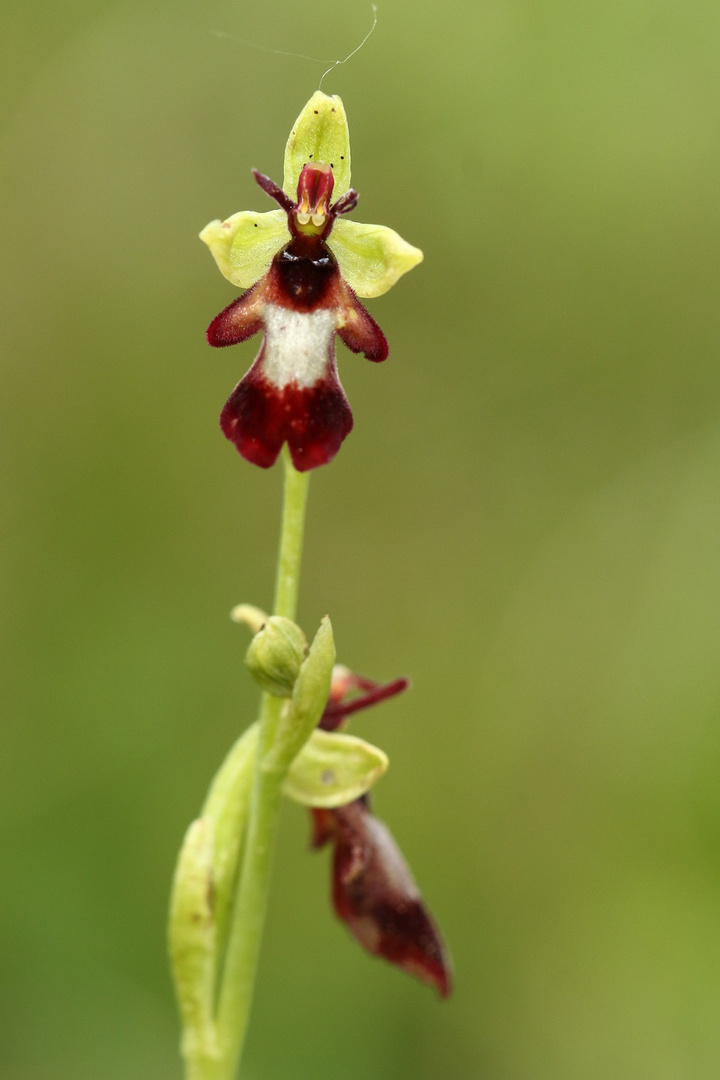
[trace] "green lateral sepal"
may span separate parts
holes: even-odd
[[[262,213],[251,211],[240,211],[223,221],[216,219],[210,222],[199,235],[201,240],[208,246],[221,272],[231,283],[240,288],[250,288],[267,272],[276,253],[290,241],[286,214],[281,209]]]
[[[423,261],[423,252],[407,242],[394,230],[386,226],[360,223],[353,220],[339,219],[335,223],[327,244],[337,259],[342,276],[360,298],[370,298],[380,296],[389,290],[401,276]]]
[[[385,753],[373,745],[352,735],[315,729],[292,763],[283,786],[284,794],[304,806],[330,809],[347,804],[365,794],[387,770],[389,761]]]

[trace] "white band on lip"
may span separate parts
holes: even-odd
[[[265,339],[263,350],[262,370],[265,377],[280,390],[291,383],[303,388],[313,387],[325,375],[332,355],[332,344],[337,325],[337,315],[333,308],[325,308],[310,312],[298,312],[273,304],[267,304],[264,311]]]

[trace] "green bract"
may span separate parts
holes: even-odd
[[[335,222],[326,243],[336,257],[343,277],[358,296],[364,298],[381,296],[406,272],[423,260],[422,252],[406,242],[393,230],[384,226],[363,224],[343,218]],[[298,179],[304,165],[322,163],[332,166],[334,182],[333,196],[336,201],[350,188],[350,148],[347,121],[341,98],[317,91],[305,106],[292,129],[285,151],[283,190],[292,199],[296,199]],[[281,209],[263,213],[242,210],[224,221],[214,220],[207,225],[199,236],[209,247],[222,274],[237,287],[248,289],[268,271],[273,258],[290,240],[286,215]]]
[[[216,1056],[218,1052],[214,1013],[216,984],[224,951],[237,873],[246,828],[259,729],[255,723],[236,741],[213,782],[200,817],[189,826],[178,860],[172,890],[169,930],[169,940],[175,986],[183,1019],[183,1052],[189,1061],[204,1056]]]
[[[285,772],[318,725],[329,696],[332,672],[336,657],[332,628],[329,617],[324,616],[293,687],[291,699],[285,703],[280,722],[274,734],[273,744],[262,762],[262,767],[270,771]]]

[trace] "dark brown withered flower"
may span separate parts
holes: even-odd
[[[436,925],[426,908],[408,865],[386,825],[371,812],[369,796],[365,796],[336,809],[312,809],[313,825],[312,845],[318,849],[328,843],[334,844],[332,876],[332,899],[337,916],[344,921],[360,944],[372,954],[381,956],[401,969],[435,987],[443,998],[448,996],[451,988],[451,964],[449,954]],[[329,700],[318,727],[334,731],[350,714],[378,703],[408,688],[410,682],[403,677],[382,685],[356,674],[342,666],[334,669]]]
[[[332,882],[332,897],[335,910],[364,948],[435,987],[443,998],[449,995],[451,987],[450,960],[438,929],[428,912],[407,864],[386,825],[372,814],[367,796],[333,810],[312,810],[314,825],[313,846],[319,847],[329,842],[334,844]]]

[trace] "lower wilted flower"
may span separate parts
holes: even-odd
[[[305,471],[331,461],[353,425],[351,410],[338,378],[334,342],[336,333],[350,350],[378,362],[388,356],[387,339],[357,298],[379,296],[422,259],[422,254],[391,229],[340,219],[356,206],[358,195],[350,186],[350,151],[347,124],[341,100],[318,91],[304,108],[287,142],[283,188],[255,170],[255,180],[282,208],[263,214],[244,211],[224,221],[212,221],[201,234],[226,278],[248,291],[213,319],[206,335],[211,346],[229,346],[263,331],[263,343],[254,364],[230,396],[221,414],[221,429],[246,459],[262,467],[272,466],[286,441],[296,470]]]
[[[381,956],[401,969],[436,987],[442,998],[449,995],[451,987],[450,958],[439,932],[426,908],[408,865],[388,829],[370,810],[369,797],[364,796],[336,809],[311,809],[314,826],[312,845],[319,848],[329,842],[334,843],[332,897],[336,913],[347,925],[360,944],[372,954]],[[319,726],[333,731],[349,713],[376,703],[405,689],[409,684],[405,678],[383,685],[355,676],[344,668],[336,668],[329,701]],[[362,690],[362,696],[344,704],[342,698],[351,690]]]

